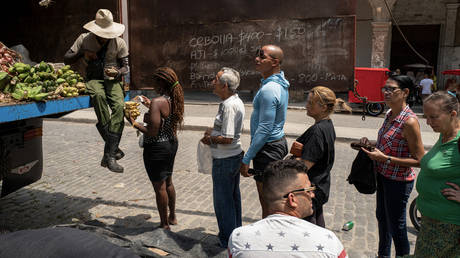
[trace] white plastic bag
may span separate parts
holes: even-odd
[[[199,173],[208,174],[212,174],[212,156],[210,146],[205,144],[200,141],[199,141],[197,149],[197,161],[198,171]]]

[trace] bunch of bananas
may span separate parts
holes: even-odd
[[[137,102],[132,101],[129,101],[125,102],[125,111],[124,109],[125,114],[127,117],[131,117],[135,120],[140,114],[139,107],[138,109],[139,103]]]

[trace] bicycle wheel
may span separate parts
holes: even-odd
[[[418,198],[415,198],[411,203],[409,210],[409,213],[410,219],[413,225],[418,232],[420,230],[421,220],[421,215],[417,208],[416,203],[416,199]]]
[[[381,114],[384,110],[384,104],[380,103],[367,103],[366,106],[366,111],[369,115],[373,116],[377,116]]]

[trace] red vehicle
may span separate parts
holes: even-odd
[[[384,86],[386,81],[389,77],[390,70],[386,68],[373,68],[355,67],[355,82],[354,89],[348,92],[348,103],[363,103],[363,111],[370,115],[374,116],[378,116],[383,112],[385,107],[384,98],[381,88]]]
[[[458,94],[460,93],[460,84],[458,83],[456,79],[449,78],[451,79],[447,79],[445,86],[445,90],[449,90]],[[442,72],[443,75],[451,75],[460,76],[460,69],[454,69],[452,70],[447,70]]]
[[[454,75],[460,75],[460,69],[454,69],[452,70],[447,70],[442,72],[442,74],[447,75],[445,74]]]

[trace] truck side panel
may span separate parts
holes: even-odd
[[[0,106],[0,113],[2,114],[0,117],[0,123],[15,121],[31,118],[44,116],[76,110],[90,107],[90,100],[89,96],[80,96],[58,100],[50,100],[46,102],[33,102],[22,104],[9,105],[5,106]]]
[[[34,118],[8,123],[0,124],[0,161],[1,165],[0,172],[0,179],[3,178],[1,190],[1,197],[15,191],[40,179],[42,175],[43,165],[42,134],[43,118]]]

